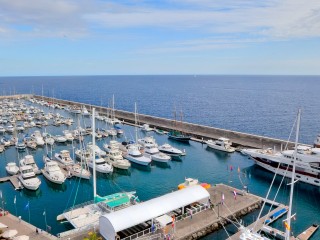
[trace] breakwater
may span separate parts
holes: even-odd
[[[203,141],[209,139],[217,139],[220,137],[224,137],[228,138],[232,141],[234,146],[238,147],[265,148],[274,148],[279,150],[285,147],[287,143],[287,141],[279,139],[262,136],[234,131],[225,129],[217,128],[196,124],[185,122],[176,121],[172,119],[161,118],[159,117],[141,114],[138,114],[139,124],[148,123],[152,127],[168,131],[174,128],[177,130],[182,131],[192,136],[194,140],[199,141]],[[33,97],[39,100],[42,100],[62,105],[79,106],[79,107],[84,106],[90,109],[94,106],[100,115],[104,115],[112,109],[100,106],[96,106],[88,104],[66,100],[35,95],[22,95],[25,97]],[[134,123],[134,113],[126,111],[114,109],[115,117],[125,122],[130,123]],[[293,147],[293,142],[289,142],[287,147]]]

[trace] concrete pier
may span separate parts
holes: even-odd
[[[55,240],[58,238],[54,236],[45,231],[38,229],[38,234],[36,231],[36,227],[13,215],[10,214],[3,216],[0,217],[0,223],[7,225],[8,227],[7,229],[3,229],[4,231],[7,230],[12,230],[14,229],[18,231],[18,232],[17,236],[24,235],[30,236],[30,240]]]
[[[269,147],[274,148],[274,147],[279,150],[286,145],[287,142],[284,140],[240,132],[218,128],[211,127],[192,123],[184,122],[177,124],[176,125],[174,120],[157,117],[148,115],[138,114],[140,124],[147,123],[152,127],[155,127],[162,130],[168,131],[172,129],[176,126],[177,130],[183,130],[183,132],[190,134],[193,138],[199,141],[210,139],[217,139],[221,137],[225,137],[230,139],[235,146],[257,148],[265,148]],[[64,106],[84,106],[89,109],[95,107],[97,112],[101,115],[105,115],[109,109],[105,107],[98,106],[65,100],[34,95],[22,95],[25,97],[33,97],[38,100],[42,100]],[[134,113],[121,110],[115,110],[115,116],[119,119],[127,123],[134,123]],[[290,141],[288,147],[293,147],[294,143]]]

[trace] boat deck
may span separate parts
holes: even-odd
[[[264,225],[268,225],[272,223],[278,219],[285,214],[288,210],[289,209],[285,206],[281,204],[279,204],[277,208],[271,211],[270,212],[247,227],[249,229],[253,229],[254,227],[254,231],[259,231]],[[227,239],[231,240],[238,240],[241,234],[241,232],[238,232]],[[284,233],[276,229],[275,229],[268,227],[272,231],[281,237],[282,236],[284,236]],[[284,208],[287,210],[283,212],[276,217],[271,219],[270,217],[274,214],[282,209]],[[268,223],[264,224],[267,219],[271,220]]]

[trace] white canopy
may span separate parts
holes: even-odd
[[[110,240],[114,240],[117,232],[121,231],[149,220],[160,216],[175,210],[193,203],[198,202],[207,203],[210,196],[207,190],[199,185],[195,186],[191,186],[184,189],[167,194],[150,200],[112,213],[104,215],[100,217],[99,222],[100,233],[105,239]]]

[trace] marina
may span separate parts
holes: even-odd
[[[227,166],[227,175],[229,175],[228,183],[232,183],[239,174],[239,180],[236,186],[245,189],[241,190],[218,183],[220,182],[215,182],[215,186],[208,189],[210,196],[210,200],[218,211],[213,214],[211,209],[207,209],[208,205],[199,205],[199,210],[197,207],[193,209],[191,214],[186,216],[182,220],[181,216],[177,215],[174,232],[175,239],[195,239],[203,237],[212,232],[223,228],[222,226],[230,223],[229,219],[233,218],[235,216],[239,217],[244,216],[254,210],[258,209],[262,201],[261,197],[247,193],[248,182],[243,183],[244,180],[248,181],[246,173],[243,177],[247,179],[241,179],[240,166],[242,164],[237,162],[238,166],[234,165]],[[70,218],[73,226],[77,226],[82,231],[69,230],[67,229],[59,234],[60,238],[81,239],[85,236],[87,232],[97,230],[97,227],[91,228],[85,227],[85,225],[78,224],[75,220],[71,220],[73,218]],[[150,145],[155,144],[153,139],[155,136],[157,141],[163,138],[163,134],[155,135],[150,138],[148,136],[152,130],[148,131],[142,130],[140,134],[147,136],[139,139],[145,148]],[[67,150],[60,150],[66,147],[71,150],[71,153],[68,149],[68,157],[74,160],[75,153],[73,152],[74,146],[73,140],[68,143],[56,143],[55,150],[56,154]],[[78,179],[71,180],[72,175],[68,166],[65,162],[60,161],[57,166],[59,166],[64,176],[70,180],[66,181],[73,181],[75,185]],[[8,177],[1,177],[0,182],[10,181],[16,190],[21,190],[21,185],[16,175]],[[262,224],[267,217],[284,208],[284,205],[274,202],[268,202],[278,207],[272,211],[267,215],[259,220],[258,229],[262,228]],[[126,123],[128,123],[129,130],[132,125],[130,119],[124,119],[115,114],[115,116],[120,119],[123,130],[127,131]],[[181,150],[180,158],[183,158],[174,164],[180,164],[184,162],[185,154],[188,156],[188,150],[183,149],[183,153]],[[130,230],[121,237],[131,239],[138,232]],[[86,211],[84,207],[78,214],[80,216],[88,214],[94,210]],[[52,133],[52,127],[57,128],[55,121],[51,128],[50,123],[46,126],[46,131],[48,130]],[[89,129],[83,136],[86,141],[91,138]],[[221,141],[224,141],[227,147],[230,148],[231,143],[229,143],[229,139],[225,138],[221,138]],[[90,118],[81,120],[90,127]],[[225,195],[225,205],[221,204],[221,194]],[[203,146],[204,141],[199,140],[199,135],[195,142],[199,142],[200,146]],[[46,109],[50,110],[50,106],[40,107],[45,110],[44,113],[46,113]],[[63,114],[66,110],[62,109],[54,111],[59,111],[59,114]],[[238,192],[237,200],[236,202],[233,191]],[[208,151],[224,152],[219,149],[213,149]],[[282,214],[272,220],[272,222],[281,217],[285,212],[282,213]],[[98,116],[104,116],[104,112],[98,112]],[[100,124],[99,119],[98,118],[93,125]],[[94,217],[94,222],[98,222],[98,215]],[[98,137],[97,143],[101,146],[104,141],[100,142]],[[163,129],[158,125],[152,126],[158,129]],[[251,145],[243,145],[240,147],[254,147]],[[66,128],[69,130],[63,130],[63,132],[71,132],[69,127]],[[229,239],[237,239],[237,234]],[[97,149],[101,154],[105,154],[104,151]],[[30,95],[25,95],[26,100],[29,99]],[[168,168],[173,163],[166,163]],[[279,230],[279,236],[283,236],[282,232]],[[160,238],[164,233],[158,232]],[[67,106],[60,103],[63,109]],[[36,173],[44,173],[43,169]],[[53,100],[58,104],[59,100],[55,99]],[[231,153],[224,153],[226,157]],[[234,153],[239,157],[241,153]],[[161,167],[154,163],[154,167]],[[39,147],[44,150],[48,147]],[[41,139],[37,141],[42,145]],[[88,109],[92,109],[92,106],[88,106]],[[136,124],[132,124],[137,127],[137,122],[135,119]],[[237,173],[233,173],[233,167]],[[239,147],[239,143],[234,145],[235,146]],[[63,183],[62,190],[66,183]],[[195,219],[191,223],[190,219]],[[170,129],[163,128],[165,131]],[[47,151],[47,156],[49,156],[48,149]],[[232,174],[233,181],[230,178]],[[139,122],[141,116],[139,114]],[[36,161],[38,165],[40,161]],[[9,148],[7,151],[14,148]],[[69,116],[67,119],[71,119]],[[61,127],[59,123],[58,127]],[[159,141],[163,143],[163,140]],[[132,166],[135,168],[138,166]],[[204,136],[200,137],[203,139]],[[212,183],[211,179],[209,182]],[[263,141],[268,141],[264,139]],[[238,171],[235,169],[238,168]],[[74,122],[76,122],[75,118]]]

